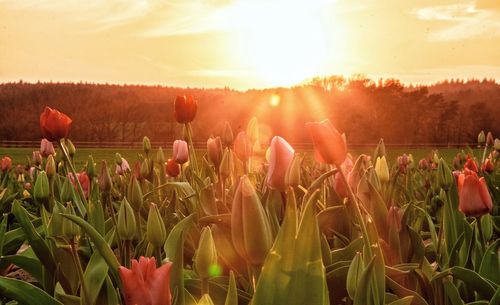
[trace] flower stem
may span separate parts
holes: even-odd
[[[476,218],[477,225],[478,231],[478,232],[480,239],[481,246],[483,251],[486,250],[486,243],[482,228],[481,220],[481,216],[477,217]]]
[[[78,178],[77,179],[76,171],[63,143],[61,138],[58,142],[58,143],[64,156],[66,161],[70,168],[70,170],[77,185],[77,189],[79,194],[86,209],[88,210],[88,204],[80,182]]]
[[[85,301],[81,303],[85,305],[88,300],[88,295],[87,290],[85,285],[83,269],[82,268],[77,250],[77,247],[75,243],[74,238],[73,237],[70,241],[71,253],[75,267],[77,270],[78,275],[80,282],[81,287],[81,291],[80,295],[82,300],[86,300]]]

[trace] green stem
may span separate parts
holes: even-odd
[[[162,263],[161,248],[162,247],[155,247],[154,251],[154,255],[156,259],[156,263],[157,267],[160,267]]]
[[[486,142],[485,147],[485,149],[484,147],[481,163],[481,167],[484,162],[486,157],[487,147],[488,149],[488,145]]]
[[[80,282],[81,287],[81,291],[80,295],[82,300],[86,300],[82,303],[85,304],[88,300],[88,295],[87,290],[85,285],[83,269],[82,268],[77,250],[73,237],[70,241],[71,253],[75,267],[77,270],[78,275]]]
[[[202,278],[201,281],[202,286],[201,284],[202,295],[207,294],[209,294],[209,285],[208,278]]]
[[[480,241],[483,252],[486,250],[486,243],[482,228],[481,220],[481,216],[477,217],[476,218],[477,226],[478,230],[479,238],[480,236]]]
[[[77,185],[78,192],[86,209],[88,210],[88,204],[82,187],[78,178],[77,179],[76,171],[71,160],[71,159],[68,154],[63,143],[61,138],[58,142],[58,143],[64,156],[66,161],[70,168],[70,170]]]
[[[193,144],[192,137],[192,131],[190,123],[186,123],[185,125],[186,129],[188,144],[189,148],[189,152],[190,166],[192,166],[193,170],[194,173],[199,174],[198,170],[198,166],[197,162],[196,155]]]

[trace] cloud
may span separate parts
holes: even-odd
[[[417,18],[426,21],[442,21],[448,24],[443,28],[429,34],[429,39],[436,41],[449,41],[474,38],[484,36],[495,36],[500,35],[500,4],[497,4],[492,1],[477,1],[469,3],[436,6],[420,8],[413,11]]]

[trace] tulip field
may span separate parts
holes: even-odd
[[[257,116],[241,125],[247,127],[236,134],[228,122],[221,133],[206,140],[206,149],[194,149],[191,122],[196,120],[197,102],[193,96],[178,96],[173,103],[174,116],[183,135],[166,147],[153,147],[145,134],[141,150],[81,149],[71,142],[72,118],[47,106],[40,115],[41,146],[34,151],[23,149],[3,149],[0,159],[0,304],[81,305],[318,305],[336,304],[357,305],[500,305],[500,141],[489,132],[480,132],[473,148],[437,150],[387,150],[382,139],[373,150],[351,150],[348,136],[327,119],[302,126],[309,132],[312,151],[297,150],[278,134],[263,144]]]

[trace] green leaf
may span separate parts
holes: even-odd
[[[460,296],[459,292],[456,286],[447,278],[446,277],[443,281],[443,285],[445,293],[449,300],[450,300],[452,305],[463,305],[464,303]]]
[[[84,275],[84,280],[88,296],[83,295],[83,304],[95,304],[96,301],[102,286],[106,278],[108,271],[108,266],[103,258],[99,252],[94,252],[89,261],[86,268]]]
[[[238,297],[236,283],[235,279],[234,274],[231,270],[230,272],[229,283],[227,295],[224,305],[238,305]]]
[[[387,305],[410,305],[412,302],[414,297],[412,296],[408,296],[403,298],[402,298],[392,302]]]
[[[52,297],[44,291],[37,287],[33,285],[26,282],[15,279],[8,278],[4,277],[0,277],[0,294],[9,298],[16,300],[22,304],[29,305],[35,304],[40,305],[64,305]]]
[[[370,285],[372,278],[372,274],[374,270],[374,262],[375,257],[373,257],[367,265],[358,281],[357,293],[355,295],[354,301],[353,305],[363,305],[370,304],[371,297],[370,299],[371,292]]]
[[[488,300],[492,298],[495,293],[496,289],[498,289],[498,285],[495,287],[488,281],[472,270],[457,266],[455,266],[440,273],[433,277],[432,281],[443,278],[445,278],[450,275],[456,278],[461,280],[469,287],[476,291],[484,299]]]
[[[500,247],[500,239],[498,239],[489,246],[486,250],[479,268],[479,274],[483,277],[493,282],[498,285],[500,285],[500,272],[499,274],[500,267],[499,262],[500,260],[498,251]]]
[[[15,265],[27,272],[35,278],[38,282],[42,282],[43,278],[42,273],[42,267],[39,260],[37,259],[21,255],[10,255],[8,256],[2,256],[0,259],[1,260]]]
[[[5,235],[7,227],[8,214],[4,214],[2,218],[2,220],[0,224],[0,236],[3,238],[0,238],[0,256],[3,255],[3,249],[5,241]]]

